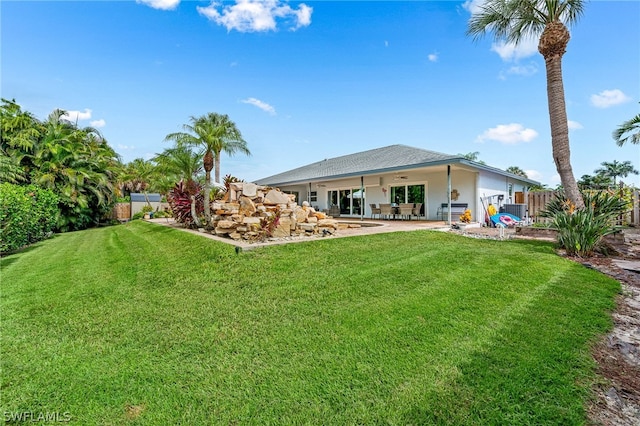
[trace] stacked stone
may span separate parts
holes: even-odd
[[[338,227],[337,221],[321,212],[317,212],[305,202],[301,206],[297,204],[294,195],[286,194],[277,189],[257,185],[253,183],[239,182],[231,184],[224,201],[212,203],[212,228],[214,233],[219,236],[224,236],[237,240],[259,240],[267,237],[274,238],[283,238],[302,235],[333,234]],[[269,227],[270,222],[273,226]]]

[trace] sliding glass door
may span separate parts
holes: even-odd
[[[352,189],[332,190],[328,191],[328,198],[330,206],[334,205],[339,207],[340,215],[361,215],[365,197],[365,193],[359,188]]]

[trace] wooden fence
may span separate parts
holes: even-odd
[[[548,220],[539,216],[541,211],[545,209],[546,204],[555,198],[555,191],[543,191],[539,192],[528,192],[528,216],[535,222],[543,222]],[[636,226],[640,226],[640,191],[635,189],[632,193],[632,209],[620,219],[619,224],[622,224]]]

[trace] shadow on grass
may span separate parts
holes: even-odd
[[[33,251],[41,247],[45,241],[51,240],[59,237],[59,234],[55,234],[49,238],[45,240],[34,243],[23,247],[14,251],[7,253],[3,253],[0,257],[0,269],[7,267],[13,263],[18,260],[19,256]]]

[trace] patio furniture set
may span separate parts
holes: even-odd
[[[421,211],[423,203],[408,203],[392,204],[390,203],[386,204],[382,203],[378,205],[374,204],[370,204],[371,212],[371,218],[373,219],[376,214],[381,219],[394,219],[398,218],[411,220],[414,215],[418,220],[423,214]]]

